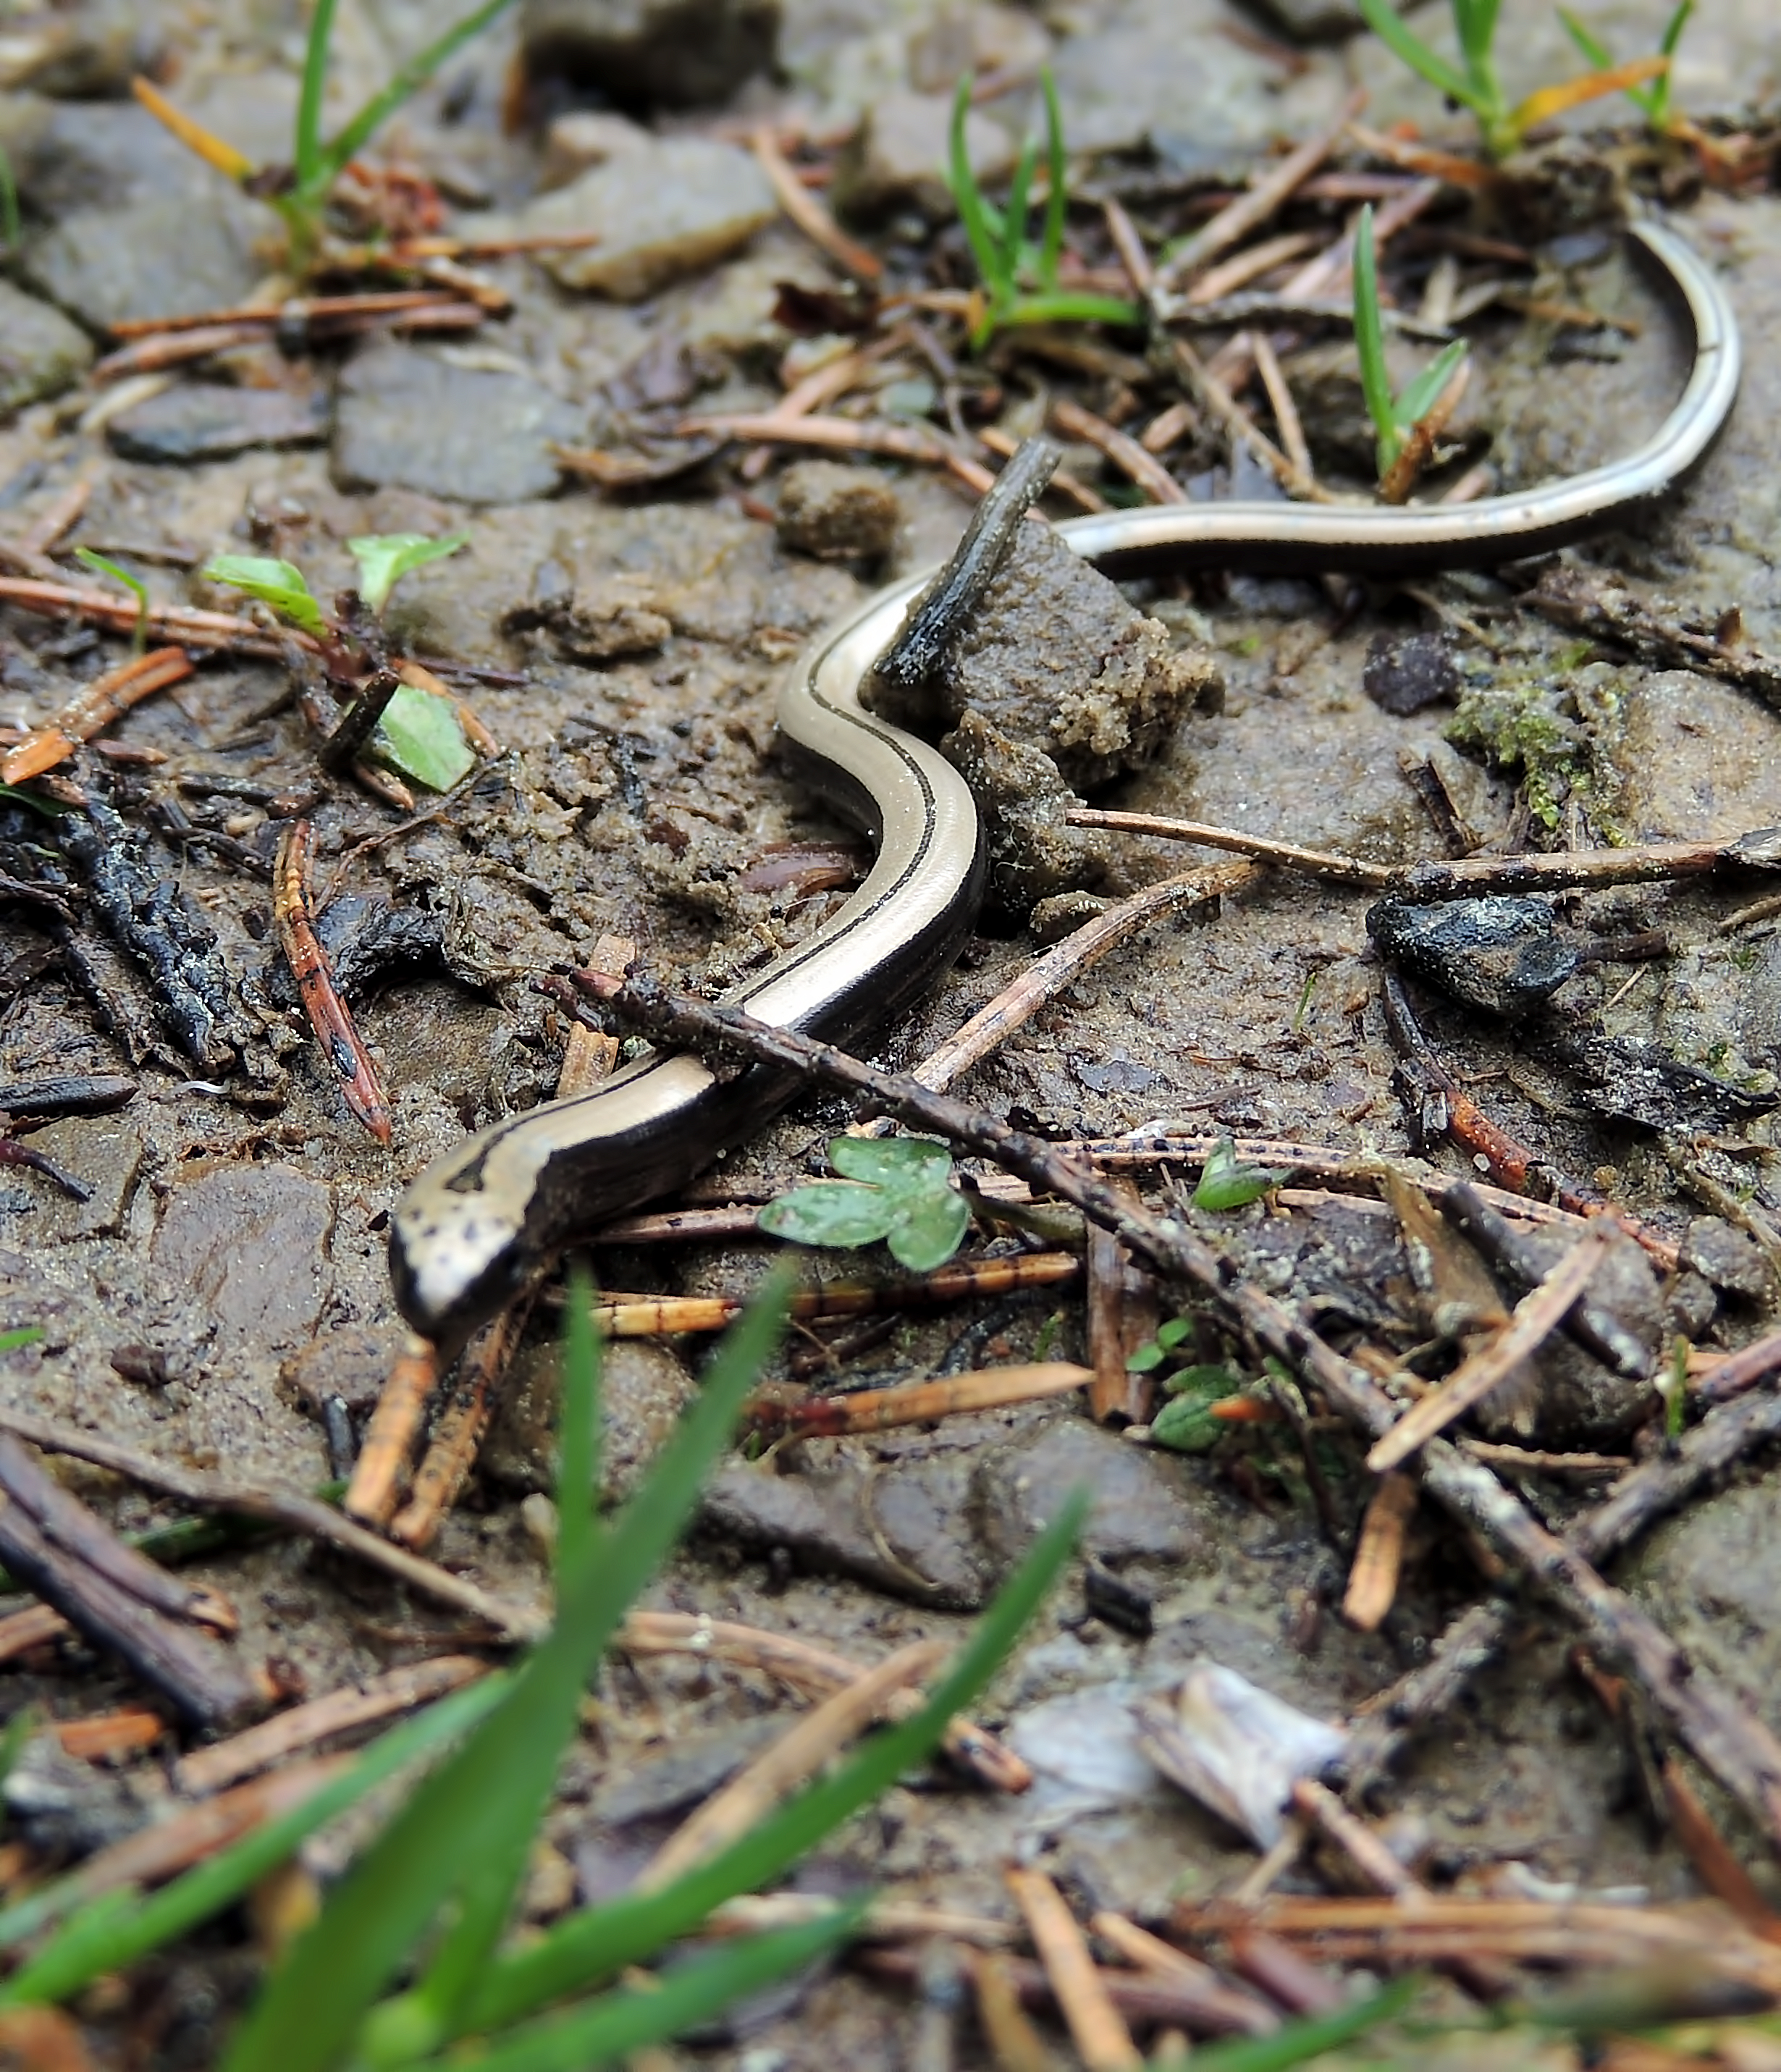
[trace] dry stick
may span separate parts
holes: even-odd
[[[774,1807],[866,1730],[890,1692],[925,1679],[948,1652],[945,1642],[921,1640],[905,1646],[823,1701],[677,1829],[640,1873],[633,1889],[640,1891],[658,1890],[759,1823]]]
[[[1401,1466],[1414,1451],[1487,1398],[1556,1331],[1564,1317],[1585,1291],[1619,1229],[1611,1217],[1594,1223],[1536,1287],[1519,1301],[1507,1326],[1410,1408],[1372,1448],[1364,1463],[1371,1473],[1381,1475]]]
[[[274,874],[274,914],[281,945],[323,1056],[339,1081],[348,1108],[380,1145],[389,1145],[392,1133],[391,1112],[378,1071],[334,981],[331,961],[316,935],[309,911],[313,827],[306,818],[288,822],[279,841]]]
[[[1172,336],[1167,342],[1177,371],[1204,409],[1220,421],[1230,440],[1242,444],[1292,493],[1306,500],[1331,504],[1342,501],[1294,465],[1287,454],[1262,434],[1224,382],[1185,339]]]
[[[930,465],[950,465],[960,458],[936,433],[882,421],[817,416],[789,417],[771,412],[690,417],[680,420],[675,428],[677,436],[691,438],[705,436],[738,442],[764,440],[829,450],[864,451]],[[5,587],[0,585],[0,601],[5,601]]]
[[[218,649],[282,660],[290,642],[310,652],[319,652],[319,644],[311,636],[288,628],[274,636],[250,619],[191,607],[151,604],[146,616],[147,631],[191,648]],[[43,616],[87,618],[122,633],[134,632],[140,613],[135,600],[69,585],[23,578],[0,578],[0,606],[10,604]]]
[[[1102,204],[1104,220],[1110,239],[1135,294],[1141,299],[1148,298],[1154,285],[1154,270],[1141,237],[1127,211],[1117,198],[1108,197]]]
[[[548,1630],[549,1619],[533,1608],[511,1601],[389,1543],[314,1498],[257,1484],[214,1477],[183,1469],[80,1429],[0,1405],[0,1427],[49,1452],[88,1461],[204,1511],[224,1512],[265,1521],[335,1547],[388,1572],[422,1593],[485,1622],[500,1636],[516,1641],[534,1640]]]
[[[1207,269],[1189,289],[1184,298],[1186,307],[1196,308],[1220,301],[1279,266],[1322,248],[1324,240],[1314,232],[1300,232],[1281,234],[1236,254],[1220,265]]]
[[[1370,862],[1212,825],[1146,813],[1074,806],[1066,811],[1067,825],[1150,836],[1251,856],[1259,862],[1301,870],[1331,882],[1378,891],[1392,886],[1401,874],[1397,866]]]
[[[1281,2025],[1279,2016],[1265,2002],[1227,1983],[1209,1964],[1115,1912],[1103,1910],[1092,1916],[1090,1928],[1136,1969],[1198,1988],[1207,1996],[1207,2004],[1228,2012],[1232,2029],[1257,2035],[1273,2034]]]
[[[328,1737],[368,1725],[435,1700],[487,1674],[488,1666],[473,1657],[456,1655],[412,1664],[339,1689],[276,1715],[224,1742],[199,1749],[175,1764],[173,1775],[177,1789],[189,1794],[208,1794],[272,1766]]]
[[[714,1621],[705,1615],[635,1610],[627,1616],[615,1645],[630,1654],[687,1653],[771,1675],[801,1690],[823,1696],[856,1682],[869,1672],[864,1665],[810,1642],[734,1622]],[[990,1787],[1014,1794],[1026,1790],[1034,1781],[1028,1766],[971,1720],[958,1714],[948,1725],[942,1744],[953,1760]],[[893,1722],[911,1716],[924,1702],[919,1691],[900,1688],[890,1693],[882,1706],[882,1716]]]
[[[1103,453],[1157,503],[1174,504],[1187,502],[1186,493],[1166,469],[1137,441],[1068,398],[1059,395],[1052,401],[1050,415],[1054,426],[1067,437],[1084,441]]]
[[[787,217],[841,269],[867,286],[875,285],[883,276],[883,262],[845,235],[821,204],[804,187],[781,152],[771,130],[764,125],[754,130],[751,141],[753,152]]]
[[[972,1952],[968,1962],[978,2021],[997,2072],[1054,2072],[1054,2058],[1047,2045],[1022,2006],[1010,1959],[1002,1952]]]
[[[983,596],[1009,557],[1030,507],[1043,493],[1059,463],[1060,450],[1050,439],[1035,436],[1023,442],[981,503],[954,551],[931,585],[915,602],[889,645],[873,666],[872,680],[907,694],[918,693],[941,665],[975,615]]]
[[[91,1762],[111,1760],[151,1747],[168,1733],[167,1722],[159,1714],[139,1708],[118,1711],[88,1718],[57,1722],[52,1729],[64,1753],[77,1759]]]
[[[78,522],[85,512],[96,486],[93,478],[84,476],[74,481],[38,516],[20,543],[25,552],[47,557]]]
[[[788,1402],[766,1396],[744,1408],[741,1428],[750,1433],[775,1438],[844,1436],[890,1429],[1072,1392],[1093,1383],[1094,1370],[1067,1362],[1046,1362],[973,1371],[934,1380]]]
[[[0,1561],[101,1651],[120,1658],[191,1723],[202,1728],[226,1725],[261,1703],[256,1684],[225,1651],[188,1626],[193,1594],[128,1546],[39,1467],[14,1436],[0,1437]]]
[[[1052,1880],[1040,1870],[1011,1866],[1004,1871],[1004,1880],[1025,1918],[1035,1949],[1050,1979],[1078,2054],[1088,2072],[1142,2072],[1144,2061],[1115,2002],[1106,1990],[1084,1936]]]
[[[1099,1987],[1122,2017],[1137,2025],[1180,2028],[1197,2034],[1215,2035],[1252,2033],[1251,2023],[1234,2021],[1223,2000],[1209,1998],[1195,1982],[1158,1972],[1140,1975],[1106,1968],[1097,1974]],[[1043,1963],[997,1954],[992,1961],[1003,1968],[1006,1982],[1023,2008],[1049,2009],[1057,2003],[1055,1987]],[[907,1985],[917,1982],[920,1959],[915,1951],[870,1948],[858,1954],[855,1966],[867,1975]]]
[[[1072,1202],[1167,1276],[1193,1282],[1210,1294],[1236,1324],[1302,1375],[1368,1437],[1380,1438],[1398,1420],[1398,1407],[1362,1367],[1344,1358],[1277,1298],[1243,1278],[1235,1262],[1215,1252],[1178,1219],[1133,1210],[1111,1185],[1048,1145],[980,1110],[729,1009],[666,993],[643,978],[619,982],[584,973],[580,982],[627,1020],[679,1046],[735,1050],[868,1099],[915,1128],[945,1137]],[[1672,1729],[1781,1845],[1781,1741],[1708,1673],[1697,1667],[1640,1608],[1603,1580],[1578,1552],[1544,1529],[1488,1470],[1438,1438],[1416,1456],[1416,1471],[1429,1493],[1500,1556],[1520,1566],[1600,1651],[1631,1667]]]
[[[734,1622],[714,1621],[705,1616],[671,1613],[634,1612],[627,1618],[617,1645],[631,1653],[686,1652],[767,1673],[806,1692],[825,1696],[868,1673],[864,1666],[806,1642]],[[1029,1790],[1034,1778],[1028,1766],[974,1721],[956,1714],[947,1725],[942,1744],[954,1762],[991,1789],[1016,1794]],[[892,1692],[882,1709],[884,1718],[895,1721],[911,1716],[924,1701],[919,1690]]]
[[[1154,287],[1165,291],[1178,287],[1190,275],[1269,219],[1335,151],[1348,125],[1366,104],[1366,92],[1356,88],[1335,122],[1283,158],[1263,179],[1215,214],[1156,271]]]
[[[375,1525],[386,1524],[397,1507],[399,1482],[422,1416],[441,1377],[438,1356],[430,1342],[408,1332],[376,1405],[343,1500],[343,1508],[350,1517]]]
[[[1078,806],[1067,809],[1067,823],[1074,826],[1146,835],[1241,853],[1330,880],[1420,900],[1670,881],[1729,870],[1781,870],[1781,829],[1758,828],[1726,843],[1654,843],[1612,849],[1560,851],[1512,857],[1479,856],[1455,861],[1386,865],[1257,837],[1244,832],[1159,816]]]
[[[1705,1886],[1732,1910],[1748,1930],[1770,1942],[1781,1942],[1781,1920],[1768,1905],[1751,1877],[1728,1846],[1676,1759],[1672,1755],[1664,1761],[1660,1772],[1666,1809],[1672,1828]]]
[[[461,1359],[458,1386],[439,1418],[414,1478],[409,1501],[389,1523],[392,1536],[418,1552],[429,1547],[467,1481],[494,1413],[501,1381],[521,1334],[531,1305],[524,1297],[478,1332]]]
[[[1252,343],[1257,370],[1274,415],[1281,442],[1289,460],[1308,479],[1314,476],[1314,468],[1302,421],[1285,374],[1274,349],[1265,332],[1252,333]]]
[[[1736,1352],[1725,1356],[1701,1377],[1697,1394],[1704,1403],[1724,1402],[1743,1392],[1781,1366],[1781,1331],[1773,1332]]]
[[[1104,512],[1110,508],[1106,499],[1070,471],[1059,467],[1054,475],[1050,486],[1054,492],[1075,504],[1079,509],[1091,515]],[[1018,450],[1019,442],[997,426],[986,427],[978,434],[979,442],[989,451],[1003,460],[1011,459]],[[979,493],[986,493],[995,478],[990,477]]]

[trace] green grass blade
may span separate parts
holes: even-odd
[[[537,1807],[573,1731],[580,1694],[619,1620],[679,1536],[695,1503],[705,1471],[727,1440],[742,1400],[783,1324],[785,1278],[776,1276],[725,1339],[696,1403],[614,1531],[597,1536],[574,1574],[565,1577],[552,1631],[516,1672],[504,1700],[457,1753],[426,1780],[361,1858],[322,1915],[277,1971],[234,2039],[224,2072],[328,2072],[345,2058],[373,2002],[454,1894],[462,1896],[472,1872],[503,1850],[515,1824]],[[366,2041],[389,2063],[432,2047],[426,2004],[413,1995],[380,2014]]]
[[[1561,24],[1586,63],[1595,70],[1606,70],[1612,64],[1611,56],[1606,46],[1570,10],[1561,6],[1557,11]]]
[[[755,1992],[821,1956],[856,1930],[865,1909],[862,1904],[842,1908],[821,1921],[754,1936],[672,1967],[651,1988],[605,1994],[593,2005],[545,2018],[508,2040],[497,2040],[474,2058],[478,2072],[579,2072],[618,2061],[628,2053],[667,2041],[710,2019],[735,1999]],[[446,2061],[434,2061],[442,2072]]]
[[[1630,97],[1643,109],[1651,126],[1659,131],[1668,127],[1672,105],[1673,59],[1682,35],[1694,9],[1695,0],[1679,0],[1660,41],[1660,54],[1672,60],[1672,68],[1646,88],[1630,90]]]
[[[1054,76],[1048,66],[1041,68],[1040,80],[1045,109],[1049,189],[1036,273],[1042,290],[1050,291],[1055,289],[1067,218],[1068,169],[1061,115]]]
[[[895,1728],[875,1736],[835,1773],[808,1788],[726,1851],[662,1890],[585,1910],[523,1949],[498,1957],[467,2010],[467,2026],[480,2032],[497,2029],[587,1987],[698,1926],[718,1905],[739,1893],[755,1891],[777,1877],[841,1821],[877,1797],[932,1749],[952,1714],[969,1706],[989,1681],[1049,1589],[1074,1544],[1087,1505],[1080,1492],[1063,1508],[1001,1593],[920,1710]]]
[[[319,150],[311,175],[299,178],[298,191],[309,199],[321,200],[343,168],[390,116],[426,84],[442,65],[502,13],[511,0],[485,0],[483,3],[399,68],[385,88],[359,111],[334,138]]]
[[[3,147],[0,147],[0,235],[9,253],[17,253],[22,241],[22,228],[17,186],[10,158]]]
[[[1401,2015],[1420,1988],[1420,1980],[1412,1978],[1396,1981],[1365,2000],[1331,2013],[1292,2023],[1273,2034],[1213,2045],[1194,2053],[1195,2072],[1288,2072]]]
[[[592,1322],[592,1289],[585,1268],[578,1264],[570,1274],[562,1359],[557,1501],[558,1526],[555,1575],[559,1597],[566,1594],[572,1578],[590,1564],[598,1528],[594,1510],[599,1419],[600,1346]],[[512,1808],[507,1832],[486,1862],[476,1867],[463,1892],[459,1914],[415,1996],[438,2028],[446,2026],[500,1940],[526,1873],[534,1836],[548,1805],[554,1779],[554,1765],[540,1765],[528,1805]]]
[[[1141,327],[1146,319],[1143,310],[1137,302],[1089,294],[1075,294],[1067,291],[1021,296],[1002,315],[1001,321],[1006,325],[1098,322],[1126,329]]]
[[[965,127],[970,105],[971,78],[969,73],[961,76],[955,95],[949,139],[948,181],[971,253],[986,293],[993,302],[1013,286],[1000,274],[1002,218],[990,207],[978,185],[970,163]]]
[[[593,2005],[547,2017],[515,2037],[496,2041],[474,2059],[475,2072],[582,2072],[619,2061],[628,2054],[668,2040],[712,2017],[734,2000],[757,1991],[825,1954],[856,1928],[862,1909],[853,1907],[816,1923],[755,1935],[664,1972],[655,1987],[605,1994]],[[430,2061],[441,2072],[457,2059]]]
[[[1361,12],[1368,26],[1398,57],[1448,98],[1478,112],[1478,97],[1472,83],[1435,52],[1402,23],[1390,0],[1357,0]]]
[[[1380,454],[1380,474],[1384,474],[1395,458],[1400,440],[1385,360],[1382,323],[1379,307],[1372,204],[1363,207],[1356,233],[1353,267],[1353,319],[1363,391],[1368,413],[1374,425]]]
[[[316,182],[322,151],[321,128],[335,0],[315,0],[306,46],[294,136],[293,169],[297,191],[307,193]]]
[[[1432,363],[1409,383],[1393,405],[1396,428],[1406,433],[1417,425],[1438,398],[1467,350],[1465,340],[1457,339],[1448,344]]]
[[[187,1933],[237,1899],[286,1858],[311,1834],[404,1766],[471,1726],[492,1710],[501,1696],[507,1679],[496,1675],[467,1687],[377,1739],[347,1773],[324,1786],[303,1803],[146,1898],[129,1893],[108,1894],[87,1904],[56,1938],[0,1988],[0,2006],[60,2001],[104,1974],[117,1971]],[[12,1943],[80,1903],[77,1872],[0,1916],[0,1948]]]
[[[75,548],[75,557],[87,567],[111,578],[134,594],[137,601],[138,612],[133,633],[133,652],[138,655],[145,652],[150,602],[147,587],[142,581],[116,562],[87,547]]]
[[[998,279],[1006,283],[1015,282],[1020,269],[1032,176],[1037,166],[1037,142],[1030,138],[1024,141],[1010,184],[1007,205],[1003,216],[1002,240],[998,256]]]

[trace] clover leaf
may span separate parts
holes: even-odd
[[[1208,1156],[1192,1198],[1194,1207],[1212,1212],[1229,1211],[1247,1206],[1288,1178],[1286,1171],[1246,1164],[1237,1158],[1232,1139],[1221,1138],[1215,1143]]]
[[[378,758],[413,780],[439,793],[450,790],[473,767],[476,758],[467,742],[457,710],[449,701],[404,682],[393,694],[380,719],[372,742]]]
[[[952,1257],[963,1240],[971,1219],[967,1202],[952,1185],[952,1159],[945,1146],[920,1138],[847,1138],[830,1141],[829,1160],[842,1180],[814,1182],[792,1190],[760,1211],[759,1226],[771,1234],[812,1246],[850,1249],[884,1240],[896,1261],[913,1272],[931,1271]]]

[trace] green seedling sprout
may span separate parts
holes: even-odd
[[[1622,89],[1644,115],[1651,132],[1660,136],[1670,130],[1672,118],[1672,90],[1673,59],[1683,33],[1693,11],[1696,0],[1680,0],[1668,23],[1660,42],[1659,54],[1666,62],[1664,69],[1647,84],[1628,84]],[[1616,68],[1610,51],[1571,10],[1561,6],[1557,10],[1561,22],[1587,63],[1604,74]]]
[[[1046,117],[1047,195],[1039,243],[1028,241],[1029,195],[1038,162],[1039,143],[1030,136],[1022,148],[1005,209],[998,209],[983,192],[971,166],[966,134],[973,79],[961,76],[955,97],[949,140],[948,183],[979,276],[983,308],[972,327],[971,344],[979,349],[1000,330],[1014,325],[1098,321],[1130,327],[1141,324],[1144,312],[1133,302],[1060,289],[1058,280],[1067,204],[1067,162],[1055,81],[1048,68],[1040,79]]]
[[[404,682],[390,694],[371,740],[375,754],[405,777],[441,794],[450,790],[475,767],[475,758],[452,701]],[[238,589],[319,640],[339,636],[342,630],[325,616],[300,569],[282,559],[226,555],[215,557],[202,571],[207,578]],[[406,534],[361,536],[348,543],[361,569],[368,605],[380,611],[397,581],[405,573],[457,551],[469,538],[465,533],[437,540]]]
[[[455,553],[469,542],[468,532],[459,532],[436,539],[417,534],[366,536],[349,539],[346,545],[360,569],[360,595],[365,607],[375,615],[381,615],[394,585],[401,577],[421,567]]]
[[[41,1342],[44,1335],[41,1326],[27,1326],[14,1328],[0,1333],[0,1354],[14,1350]]]
[[[1503,95],[1495,65],[1493,46],[1501,0],[1448,0],[1462,60],[1458,68],[1423,41],[1400,17],[1392,0],[1357,0],[1365,23],[1395,54],[1450,101],[1467,109],[1476,117],[1487,154],[1497,161],[1512,154],[1532,127],[1586,101],[1619,92],[1668,72],[1669,38],[1664,54],[1618,66],[1602,65],[1583,76],[1540,90],[1512,105]],[[1680,35],[1681,22],[1672,23],[1675,36]]]
[[[1383,486],[1388,483],[1413,433],[1434,406],[1466,355],[1464,341],[1453,341],[1396,397],[1392,392],[1385,363],[1383,325],[1379,301],[1371,204],[1363,208],[1356,235],[1353,270],[1353,319],[1364,396],[1376,431],[1378,475]]]
[[[485,0],[398,68],[390,80],[330,138],[323,135],[323,116],[336,0],[315,0],[306,44],[290,167],[261,169],[169,105],[150,83],[139,78],[133,84],[138,98],[194,151],[244,187],[268,199],[286,224],[288,270],[300,281],[311,273],[320,253],[329,199],[338,177],[386,121],[462,47],[499,16],[512,0]]]
[[[952,1183],[952,1159],[944,1146],[925,1139],[837,1137],[827,1147],[830,1164],[845,1178],[837,1182],[816,1182],[794,1190],[761,1210],[759,1224],[770,1234],[808,1245],[851,1249],[885,1240],[894,1258],[911,1272],[931,1272],[955,1255],[970,1224],[970,1210]]]
[[[130,591],[137,599],[138,615],[132,635],[132,652],[138,656],[145,652],[150,602],[146,583],[123,567],[89,548],[80,547],[74,549],[75,557],[88,568],[112,578]]]
[[[1215,1213],[1228,1213],[1248,1206],[1282,1182],[1287,1176],[1284,1171],[1249,1164],[1238,1159],[1232,1139],[1221,1137],[1215,1143],[1203,1167],[1192,1198],[1195,1207]]]
[[[627,1613],[677,1542],[782,1326],[789,1284],[778,1278],[727,1337],[695,1404],[636,1497],[610,1525],[594,1515],[599,1432],[598,1351],[586,1285],[572,1288],[565,1352],[557,1501],[557,1616],[551,1631],[516,1667],[464,1688],[380,1739],[301,1805],[148,1896],[128,1890],[88,1897],[78,1869],[0,1912],[0,1949],[36,1946],[0,1989],[0,2009],[56,2003],[155,1952],[236,1903],[319,1827],[422,1758],[431,1762],[277,1967],[220,2061],[224,2072],[438,2072],[462,2062],[493,2072],[576,2072],[665,2041],[835,1946],[858,1926],[858,1905],[801,1927],[739,1938],[662,1971],[653,1986],[615,1984],[628,1967],[652,1961],[730,1898],[767,1885],[931,1753],[952,1714],[974,1701],[1057,1577],[1084,1515],[1080,1496],[1067,1503],[919,1709],[768,1814],[752,1831],[664,1887],[584,1908],[524,1942],[508,1940],[529,1857],[592,1674]],[[0,1745],[0,1771],[22,1747],[29,1726],[15,1723]]]

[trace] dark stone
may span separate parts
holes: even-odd
[[[519,503],[552,495],[561,478],[552,446],[581,436],[579,414],[541,384],[521,375],[461,369],[422,349],[393,342],[380,342],[351,361],[341,377],[333,450],[333,472],[344,487],[402,487],[470,503]]]
[[[625,108],[690,107],[724,101],[747,80],[774,62],[781,13],[779,0],[525,0],[520,19],[522,62],[531,77],[556,74],[596,84],[602,93]]]
[[[93,347],[84,333],[58,310],[0,280],[0,414],[8,413],[32,402],[60,395],[80,380],[93,359]]]
[[[1585,1101],[1597,1114],[1659,1131],[1713,1132],[1767,1114],[1781,1104],[1781,1092],[1744,1088],[1672,1057],[1653,1042],[1635,1038],[1596,1036],[1579,1042],[1551,1044],[1552,1053],[1578,1075]]]
[[[319,1420],[328,1400],[338,1397],[354,1416],[368,1412],[378,1400],[403,1342],[403,1333],[399,1323],[382,1331],[333,1328],[306,1345],[280,1368],[280,1384],[310,1416]]]
[[[1049,756],[1009,737],[978,713],[968,713],[940,743],[941,750],[963,775],[979,810],[989,866],[985,894],[993,911],[1017,919],[1039,902],[1068,892],[1082,892],[1100,884],[1107,874],[1104,845],[1095,837],[1067,824],[1067,811],[1080,802]]]
[[[1557,935],[1548,902],[1536,897],[1490,896],[1420,906],[1395,899],[1379,902],[1367,914],[1367,929],[1389,962],[1458,1001],[1510,1018],[1521,1018],[1537,1010],[1576,970],[1578,952]]]
[[[27,251],[26,269],[35,285],[91,331],[104,331],[119,321],[183,316],[240,304],[257,285],[265,269],[253,245],[274,228],[270,213],[223,187],[219,192],[146,198],[121,207],[101,205],[74,212]]]
[[[982,1540],[1002,1568],[1018,1561],[1078,1486],[1088,1489],[1093,1501],[1080,1544],[1082,1552],[1117,1569],[1133,1561],[1161,1561],[1176,1566],[1195,1560],[1206,1551],[1203,1533],[1192,1513],[1181,1470],[1172,1463],[1079,1417],[1062,1416],[1050,1420],[1003,1445],[990,1446],[977,1457],[973,1480],[974,1507]]]
[[[253,450],[288,448],[321,443],[328,434],[330,413],[328,397],[322,388],[244,388],[221,383],[184,382],[110,418],[105,428],[112,448],[124,458],[148,462],[183,464],[224,458]]]
[[[782,475],[775,525],[781,544],[825,560],[882,559],[895,545],[903,518],[903,504],[891,480],[872,468],[818,460],[795,462]]]
[[[1442,634],[1417,632],[1401,637],[1383,633],[1375,636],[1370,646],[1363,674],[1363,685],[1368,697],[1383,710],[1403,717],[1457,694],[1460,680],[1446,639]]]

